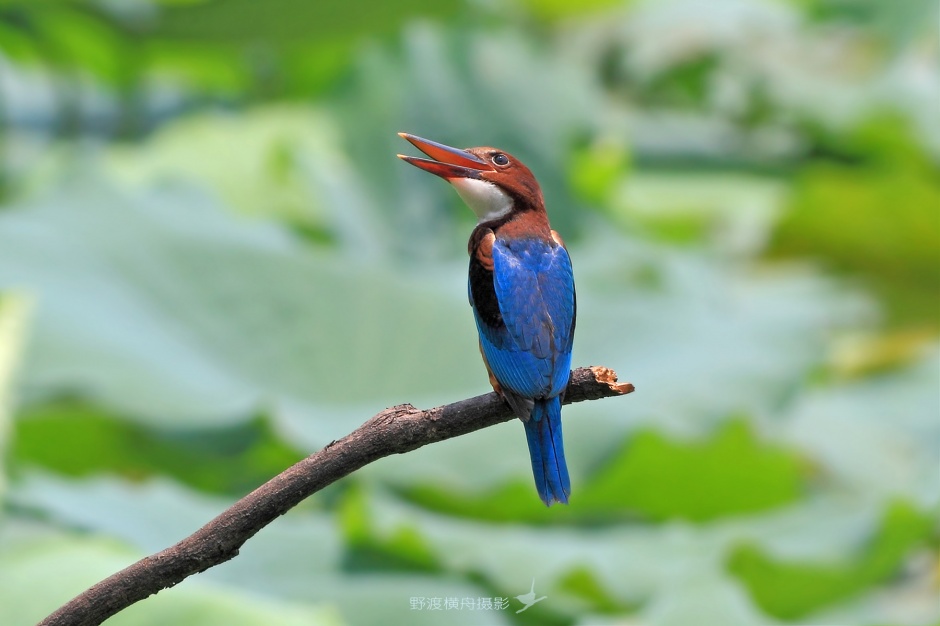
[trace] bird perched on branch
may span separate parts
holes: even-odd
[[[560,403],[570,377],[571,353],[576,314],[576,300],[571,262],[561,237],[550,226],[539,184],[530,170],[517,159],[503,151],[488,147],[458,149],[405,133],[399,133],[431,159],[399,155],[401,159],[448,181],[479,219],[469,239],[469,297],[478,330],[480,349],[494,390],[502,396],[524,424],[537,491],[546,505],[569,502],[570,484],[563,447]]]

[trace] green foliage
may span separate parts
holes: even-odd
[[[585,604],[594,612],[616,614],[622,612],[623,608],[621,604],[609,594],[597,580],[595,576],[589,568],[571,570],[567,575],[559,580],[558,587],[560,592],[569,594],[584,600]]]
[[[670,441],[655,431],[639,432],[621,454],[597,473],[584,496],[585,508],[602,510],[613,503],[653,520],[680,518],[701,522],[730,515],[766,510],[796,500],[800,494],[802,481],[799,457],[790,451],[765,444],[757,440],[746,422],[732,419],[707,441],[686,443]]]
[[[208,186],[224,200],[226,206],[245,214],[270,216],[297,227],[306,233],[316,233],[318,243],[330,243],[343,236],[332,222],[329,208],[306,172],[312,162],[329,159],[338,153],[335,134],[329,127],[329,120],[305,107],[284,105],[249,111],[239,115],[211,114],[195,115],[163,128],[144,143],[123,145],[110,150],[107,167],[123,181],[136,185],[169,183],[197,179]],[[229,155],[225,160],[216,158],[221,152]]]
[[[895,124],[878,120],[860,130],[846,145],[850,151],[875,162],[861,169],[822,163],[805,168],[796,182],[793,199],[777,229],[772,250],[779,254],[822,257],[836,268],[861,275],[882,294],[895,323],[937,325],[936,311],[940,303],[940,226],[940,187],[935,166],[926,163],[923,155]]]
[[[800,458],[791,452],[758,442],[746,422],[732,419],[705,442],[674,442],[655,431],[637,432],[622,449],[595,472],[585,486],[571,497],[578,505],[557,511],[533,504],[526,495],[532,487],[527,481],[510,483],[493,490],[473,495],[449,493],[432,485],[420,485],[408,488],[405,493],[409,499],[427,508],[458,516],[498,522],[521,520],[541,524],[593,523],[636,518],[650,520],[686,519],[700,522],[737,514],[762,511],[794,501],[800,494],[803,481]]]
[[[425,0],[404,0],[394,5],[378,2],[354,3],[331,0],[315,3],[304,2],[300,0],[273,0],[262,6],[248,0],[211,0],[193,5],[169,7],[163,11],[162,18],[155,30],[155,36],[170,39],[188,39],[202,41],[228,41],[236,43],[253,40],[277,42],[320,40],[330,38],[346,40],[367,34],[394,32],[409,20],[416,17],[437,18],[452,16],[461,8],[459,3],[442,4]]]
[[[57,10],[40,10],[34,23],[42,54],[47,52],[54,64],[66,69],[80,68],[108,81],[121,84],[124,73],[124,64],[127,60],[127,41],[106,24],[82,11],[61,7]]]
[[[569,168],[570,185],[576,193],[587,202],[600,206],[608,205],[618,183],[628,176],[630,171],[630,156],[625,147],[608,142],[589,145],[572,150]]]
[[[452,578],[393,572],[348,572],[344,566],[345,556],[341,534],[334,517],[317,511],[294,509],[241,547],[239,557],[187,581],[181,588],[205,586],[220,593],[259,598],[262,603],[288,611],[324,608],[351,624],[407,623],[422,626],[439,623],[439,615],[410,611],[409,596],[475,598],[485,594],[479,586]],[[178,540],[222,511],[232,501],[206,497],[165,479],[134,484],[106,477],[75,481],[34,473],[20,483],[15,502],[21,506],[44,511],[66,527],[91,529],[137,547],[139,551],[123,557],[122,564],[106,564],[100,568],[115,571],[142,552],[154,552]],[[40,597],[36,605],[54,606],[107,573],[82,568],[82,562],[72,562],[69,551],[64,551],[69,570],[83,572],[81,581],[64,589],[58,582],[45,588],[57,598]],[[449,621],[460,626],[486,626],[505,623],[497,612],[454,612]],[[171,609],[178,606],[172,593],[161,592],[155,599]],[[13,547],[25,542],[19,538],[2,536],[0,545]],[[127,613],[149,614],[149,603],[143,602]],[[180,623],[201,624],[198,617],[183,615]],[[65,540],[87,542],[87,538],[68,536]],[[126,546],[117,546],[125,554],[129,552]],[[36,584],[23,580],[24,587]]]
[[[0,32],[11,34],[3,39],[0,48],[19,59],[37,61],[75,72],[92,71],[100,78],[128,92],[143,87],[139,81],[153,72],[165,73],[211,92],[233,94],[246,91],[267,98],[286,95],[301,96],[332,83],[347,65],[351,48],[363,36],[391,33],[413,18],[451,18],[460,12],[460,4],[417,0],[406,0],[392,4],[376,1],[363,2],[274,0],[261,5],[250,0],[202,1],[157,0],[130,6],[87,1],[35,3],[13,0],[0,4]]]
[[[39,622],[48,611],[48,607],[62,603],[79,591],[104,578],[145,555],[111,540],[73,535],[53,535],[42,537],[18,536],[7,528],[3,540],[15,540],[16,548],[0,551],[0,598],[5,622],[9,624],[26,624]],[[254,597],[210,584],[196,582],[186,585],[173,594],[162,594],[149,600],[146,605],[138,605],[120,613],[108,621],[123,626],[155,626],[169,623],[214,626],[257,626],[275,624],[290,626],[338,626],[345,623],[332,608],[280,602]]]
[[[28,299],[21,295],[0,295],[0,461],[6,461],[8,453],[8,440],[10,435],[12,418],[11,409],[14,405],[13,393],[16,373],[26,333],[26,326],[30,311],[30,304]],[[0,476],[0,502],[5,494],[7,484],[5,476]]]
[[[352,571],[413,571],[434,573],[442,571],[433,553],[425,543],[417,530],[407,526],[396,528],[392,532],[382,535],[378,533],[371,527],[368,498],[364,490],[354,486],[346,491],[340,504],[338,512],[338,519],[343,530],[346,547],[343,564],[345,569]]]
[[[40,292],[46,305],[40,335],[33,354],[33,375],[68,379],[112,410],[158,426],[174,428],[232,424],[246,420],[265,396],[312,414],[320,407],[354,398],[379,402],[408,393],[462,390],[478,366],[458,356],[474,347],[472,336],[449,336],[465,307],[459,287],[441,297],[409,277],[351,260],[314,254],[281,227],[238,220],[200,193],[171,189],[132,199],[107,183],[93,184],[93,173],[25,210],[8,213],[0,227],[0,282],[27,282]],[[59,267],[69,266],[72,279],[88,286],[85,290],[60,289]],[[134,325],[112,325],[107,320],[133,318]],[[50,247],[56,250],[57,263],[48,264]],[[441,351],[443,344],[462,345],[460,349]],[[384,364],[393,358],[399,365],[390,371]],[[359,386],[362,379],[371,381],[368,389]]]
[[[897,574],[907,554],[924,544],[933,534],[933,522],[930,517],[904,503],[897,503],[888,508],[877,534],[859,555],[847,563],[825,564],[789,562],[776,559],[753,546],[740,546],[730,555],[728,564],[730,571],[741,578],[762,608],[775,617],[787,620],[804,619],[812,610],[859,593],[870,586],[882,584]]]
[[[111,472],[135,481],[161,475],[171,476],[182,483],[207,492],[243,495],[304,456],[273,432],[268,421],[261,419],[229,427],[203,430],[162,430],[133,423],[81,402],[64,400],[30,407],[22,413],[18,421],[10,455],[12,466],[39,466],[46,470],[77,477]]]
[[[644,89],[644,96],[648,104],[672,106],[683,108],[698,107],[703,100],[707,97],[713,75],[718,65],[718,59],[710,55],[694,57],[685,62],[676,64],[661,74],[654,77]]]
[[[533,15],[543,19],[556,20],[573,17],[577,17],[626,4],[623,0],[585,0],[576,5],[562,0],[522,0],[521,4],[527,8]]]

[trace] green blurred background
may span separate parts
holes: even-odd
[[[451,188],[394,158],[409,147],[395,135],[403,130],[458,146],[497,145],[522,158],[542,181],[552,222],[569,243],[579,284],[579,322],[573,362],[611,366],[639,389],[634,395],[566,408],[566,445],[573,483],[571,506],[546,509],[535,496],[521,425],[513,422],[376,463],[313,497],[250,540],[239,557],[120,613],[108,623],[256,625],[500,624],[657,626],[787,624],[940,625],[940,366],[940,69],[936,2],[921,0],[514,1],[86,0],[47,2],[0,0],[0,416],[4,476],[0,525],[0,623],[31,624],[98,579],[187,535],[253,487],[390,405],[406,402],[428,407],[488,391],[465,293],[465,241],[474,222]],[[462,606],[440,611],[413,608],[413,598],[458,599]],[[464,598],[510,601],[502,610],[465,606]],[[517,614],[533,580],[540,602]]]

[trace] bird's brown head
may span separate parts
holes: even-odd
[[[504,151],[490,147],[459,149],[405,133],[399,134],[432,159],[428,159],[398,154],[400,158],[422,169],[445,179],[452,184],[465,202],[482,222],[502,217],[515,210],[531,209],[544,211],[544,201],[539,185],[531,171],[520,161]]]

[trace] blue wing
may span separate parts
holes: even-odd
[[[502,386],[525,398],[541,398],[556,396],[565,389],[570,373],[571,349],[575,316],[575,295],[572,269],[568,254],[562,246],[535,238],[501,240],[497,237],[492,250],[493,263],[492,284],[502,323],[488,323],[481,316],[476,303],[474,309],[483,354],[491,371]],[[478,298],[471,288],[471,303]]]

